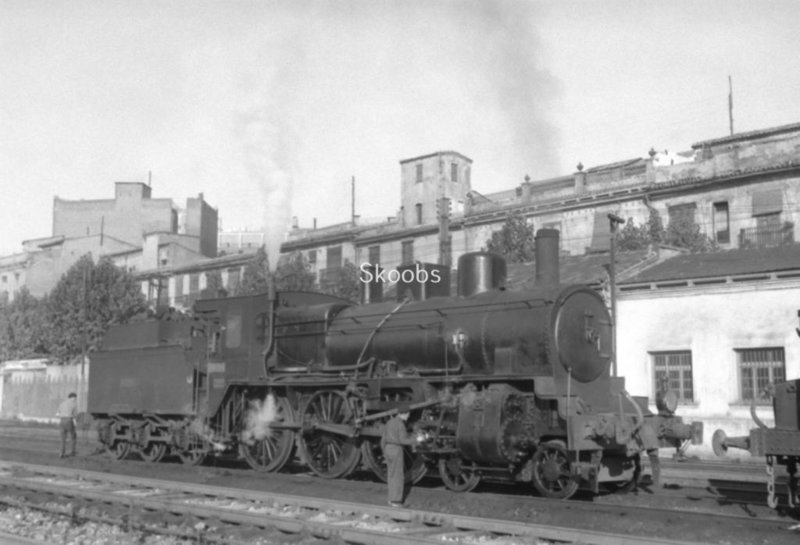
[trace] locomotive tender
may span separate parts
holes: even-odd
[[[581,486],[597,492],[600,485],[625,486],[639,479],[641,453],[702,440],[702,424],[685,424],[673,412],[669,395],[657,397],[658,415],[649,411],[647,397],[632,397],[624,389],[624,378],[611,377],[612,321],[603,299],[591,288],[558,284],[558,230],[539,230],[536,240],[536,288],[523,291],[505,290],[505,262],[497,255],[481,252],[466,254],[459,259],[456,296],[449,296],[449,269],[434,264],[442,283],[407,281],[410,275],[400,275],[397,300],[357,305],[325,294],[281,293],[197,301],[192,318],[152,320],[111,327],[102,350],[93,355],[89,389],[89,411],[99,423],[99,439],[120,459],[133,450],[153,462],[172,452],[193,465],[210,455],[242,457],[255,471],[279,471],[299,449],[299,460],[323,478],[347,477],[362,463],[383,479],[386,475],[379,445],[383,424],[394,412],[410,410],[413,427],[421,442],[408,458],[408,479],[418,479],[434,466],[448,489],[470,491],[484,477],[530,482],[545,496],[567,499]],[[374,302],[382,290],[374,284],[370,286]]]

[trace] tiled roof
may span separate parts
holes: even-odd
[[[692,145],[693,150],[707,146],[713,146],[740,141],[766,137],[789,132],[795,132],[800,131],[800,123],[795,123],[780,126],[738,133],[729,136],[701,141]]]
[[[572,256],[562,256],[559,265],[560,284],[595,284],[606,278],[606,270],[610,263],[610,255],[606,253]],[[535,286],[535,263],[514,263],[507,266],[507,286],[511,289],[528,289]],[[648,253],[645,249],[640,251],[623,252],[617,253],[615,273],[623,278],[625,271],[643,262],[648,257]]]
[[[620,282],[624,284],[629,284],[675,280],[683,280],[740,275],[778,272],[800,268],[800,244],[759,249],[733,250],[722,252],[680,255],[666,260],[643,271],[633,277]]]

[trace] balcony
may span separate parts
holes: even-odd
[[[785,245],[794,243],[794,224],[791,222],[784,222],[783,224],[772,227],[758,227],[741,229],[739,233],[739,248],[761,248]]]

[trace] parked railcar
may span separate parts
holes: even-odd
[[[435,467],[448,489],[471,491],[484,476],[531,483],[544,496],[567,499],[581,486],[596,492],[602,484],[617,487],[638,481],[641,453],[702,440],[701,423],[684,424],[666,395],[657,398],[658,414],[649,411],[647,398],[628,395],[623,378],[611,376],[612,321],[602,297],[586,286],[562,286],[558,279],[558,231],[540,230],[537,235],[536,288],[522,291],[505,290],[505,262],[497,255],[479,252],[460,257],[456,296],[449,295],[449,271],[441,266],[408,269],[414,274],[400,275],[397,300],[358,305],[327,295],[287,293],[197,301],[193,317],[182,320],[179,334],[162,334],[163,322],[149,323],[150,335],[136,334],[144,325],[119,326],[110,332],[105,348],[94,357],[89,392],[89,410],[101,424],[101,440],[120,458],[134,448],[152,462],[172,450],[188,463],[197,463],[209,455],[241,457],[257,471],[279,471],[299,449],[299,459],[321,478],[346,477],[362,463],[383,479],[386,473],[378,444],[384,422],[397,411],[411,410],[415,433],[423,439],[409,459],[409,479],[417,479]]]
[[[712,448],[717,456],[724,457],[730,447],[746,450],[753,456],[764,456],[766,463],[768,498],[767,503],[772,509],[778,506],[774,468],[775,464],[785,466],[788,474],[787,491],[787,499],[790,507],[800,506],[800,490],[798,486],[797,471],[800,460],[800,397],[798,393],[800,386],[800,378],[779,383],[766,389],[772,398],[773,411],[775,423],[774,428],[769,428],[758,417],[755,410],[755,399],[751,405],[751,414],[757,427],[750,430],[749,436],[727,437],[723,429],[716,430],[712,438]]]

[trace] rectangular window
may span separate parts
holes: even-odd
[[[313,266],[316,265],[317,251],[315,250],[310,250],[307,255],[308,261],[309,264]]]
[[[238,312],[231,310],[226,319],[225,340],[225,344],[226,348],[236,348],[241,345],[242,337],[242,316]]]
[[[368,248],[368,262],[371,264],[376,265],[380,263],[380,245],[375,245]]]
[[[680,402],[694,402],[693,391],[692,358],[691,351],[670,351],[668,352],[656,352],[650,353],[653,364],[654,393],[661,388],[662,383],[666,378],[669,389],[678,393]]]
[[[179,275],[174,276],[175,282],[174,281],[175,289],[175,294],[174,292],[175,297],[179,297],[183,295],[183,279],[184,275]]]
[[[401,256],[402,264],[410,264],[414,262],[414,249],[413,245],[414,243],[413,239],[408,241],[402,241],[402,251]]]
[[[779,228],[781,223],[781,212],[776,212],[778,213],[773,213],[760,215],[756,217],[757,230],[762,231]]]
[[[720,243],[730,243],[729,213],[728,202],[718,202],[713,204],[713,223],[716,241]]]
[[[336,246],[334,247],[327,247],[327,253],[326,268],[330,269],[334,268],[337,269],[342,267],[342,246]]]
[[[194,273],[189,275],[189,289],[188,294],[195,294],[199,292],[199,273]]]
[[[416,183],[422,183],[423,179],[423,165],[420,163],[416,165]]]
[[[671,223],[680,220],[684,220],[691,223],[695,223],[695,217],[696,203],[687,203],[668,207],[669,222]]]
[[[235,294],[238,289],[240,282],[240,268],[232,268],[228,270],[227,289],[230,294]]]
[[[458,167],[457,163],[451,163],[451,182],[458,182]]]
[[[421,225],[423,223],[422,204],[420,203],[415,204],[416,222],[417,225]]]
[[[784,349],[780,347],[767,348],[747,349],[736,350],[738,362],[740,381],[740,400],[746,402],[750,402],[755,398],[757,403],[767,404],[770,400],[763,395],[763,390],[767,385],[785,381],[785,368]]]

